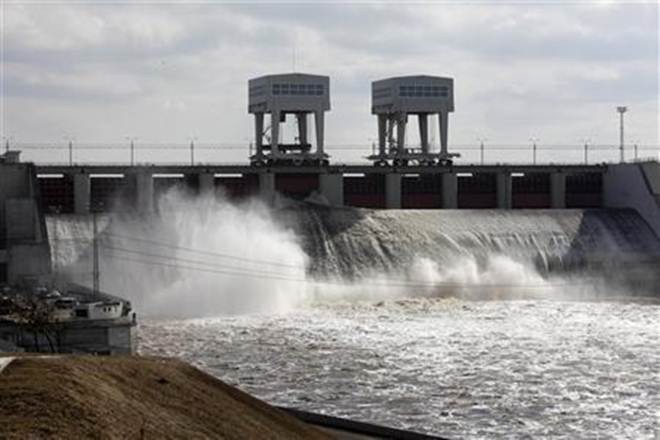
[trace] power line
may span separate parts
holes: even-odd
[[[247,275],[254,273],[253,269],[230,266],[204,261],[171,256],[146,252],[130,249],[118,247],[110,246],[103,244],[103,248],[115,251],[120,252],[149,257],[154,257],[164,259],[213,267],[219,267],[225,269],[230,269],[237,270],[241,273]],[[259,273],[264,274],[271,274],[277,276],[282,276],[282,273],[278,272],[260,270]],[[304,272],[305,268],[298,266],[293,268]]]
[[[142,238],[127,236],[119,234],[108,233],[104,233],[105,236],[109,236],[126,240],[146,243],[166,248],[180,250],[205,255],[231,259],[250,263],[254,263],[281,267],[285,267],[299,269],[299,265],[263,260],[241,257],[233,255],[181,246]]]
[[[298,278],[254,272],[247,273],[243,272],[236,272],[218,269],[202,268],[157,261],[152,261],[109,254],[105,256],[123,261],[129,261],[148,265],[168,267],[180,269],[224,275],[276,280],[304,283],[329,285],[345,287],[355,287],[356,283],[362,286],[375,287],[395,288],[400,287],[416,288],[447,289],[543,289],[559,287],[580,286],[592,285],[589,283],[565,283],[531,284],[524,285],[518,284],[473,284],[473,285],[454,283],[413,283],[403,282],[399,280],[389,283],[379,283],[372,281],[358,281],[354,284],[343,282],[327,280],[312,280],[305,278]]]

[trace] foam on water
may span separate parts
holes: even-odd
[[[649,439],[658,431],[657,409],[660,405],[660,379],[656,368],[660,361],[659,306],[605,302],[519,301],[467,301],[455,299],[410,298],[380,302],[338,302],[278,315],[253,315],[181,321],[144,321],[140,329],[140,345],[143,353],[181,357],[222,379],[272,403],[455,438],[490,439],[558,438]]]

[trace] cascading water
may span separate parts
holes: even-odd
[[[150,315],[187,317],[286,310],[302,303],[362,299],[384,299],[403,296],[455,296],[477,298],[559,295],[565,297],[595,292],[595,281],[579,278],[588,275],[621,273],[643,279],[643,261],[658,261],[660,243],[644,221],[632,210],[505,211],[501,210],[389,210],[335,209],[307,204],[295,204],[273,210],[256,201],[233,205],[221,197],[192,197],[173,189],[159,200],[159,213],[145,217],[117,213],[100,218],[102,289],[130,298],[139,309]],[[66,279],[90,285],[91,217],[49,217],[48,224],[56,268]],[[634,274],[621,269],[626,267],[636,267]],[[566,283],[567,272],[571,274],[570,286]]]

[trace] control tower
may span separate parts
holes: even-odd
[[[404,166],[410,163],[422,165],[450,165],[453,157],[458,157],[458,154],[448,153],[448,113],[454,111],[453,78],[419,75],[388,78],[372,82],[372,113],[378,116],[378,153],[367,157],[377,165],[387,165]],[[418,119],[421,144],[421,148],[415,149],[406,147],[406,128],[409,115],[416,115]],[[431,152],[429,141],[429,117],[438,114],[438,119],[440,138],[440,152]]]
[[[249,80],[249,97],[248,112],[255,115],[255,154],[250,157],[251,164],[257,166],[276,164],[301,165],[327,165],[329,156],[324,152],[324,112],[330,110],[329,85],[329,76],[296,73],[263,76]],[[281,139],[281,123],[286,122],[287,115],[293,115],[297,123],[297,135],[287,143]],[[314,122],[316,147],[314,152],[308,136],[308,114],[314,114]],[[265,114],[270,114],[269,125],[265,125]]]

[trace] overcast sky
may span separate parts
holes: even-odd
[[[616,105],[629,105],[626,123],[629,142],[658,145],[658,7],[656,2],[476,2],[315,4],[296,3],[280,4],[146,4],[75,2],[55,4],[3,3],[3,135],[20,142],[61,142],[64,136],[74,136],[77,143],[94,142],[126,143],[126,136],[136,136],[139,143],[163,142],[184,143],[193,135],[201,142],[246,145],[252,138],[252,119],[247,113],[247,79],[258,75],[292,71],[295,50],[295,71],[330,75],[332,109],[326,119],[327,145],[370,145],[376,134],[376,120],[370,113],[370,81],[384,77],[414,73],[455,77],[456,111],[450,118],[450,144],[476,144],[479,136],[491,144],[526,144],[533,135],[543,144],[578,144],[586,137],[599,144],[618,143]],[[247,152],[233,151],[222,158],[243,159]],[[156,159],[141,152],[143,160]],[[334,153],[339,159],[349,153]]]

